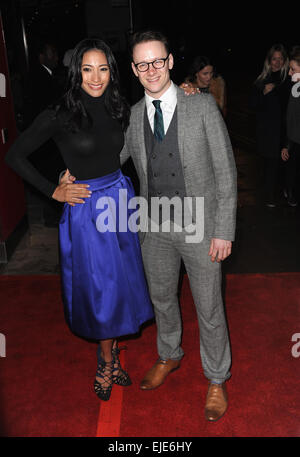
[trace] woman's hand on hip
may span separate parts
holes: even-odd
[[[89,198],[92,192],[88,190],[89,185],[85,184],[73,184],[76,178],[70,174],[69,170],[67,169],[60,179],[59,182],[59,186],[55,190],[52,196],[52,198],[58,201],[62,202],[66,202],[73,207],[77,203],[85,203],[84,198]]]
[[[52,196],[52,198],[60,202],[66,202],[70,205],[74,207],[77,202],[81,204],[85,202],[84,198],[89,198],[92,192],[88,190],[89,185],[85,184],[75,184],[72,182],[62,182],[56,188]]]

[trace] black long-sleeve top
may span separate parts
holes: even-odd
[[[92,126],[87,125],[76,133],[66,129],[63,121],[56,115],[54,109],[47,109],[37,116],[31,126],[20,135],[9,150],[5,158],[7,164],[15,170],[19,175],[50,198],[58,184],[49,181],[35,169],[28,159],[28,156],[50,138],[55,141],[71,174],[80,180],[94,179],[116,171],[120,166],[119,155],[124,143],[124,135],[120,123],[111,117],[104,104],[104,97],[92,97],[81,89],[81,99],[87,112],[92,120]]]

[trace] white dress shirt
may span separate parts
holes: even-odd
[[[160,106],[162,111],[163,116],[164,128],[164,133],[166,134],[172,119],[177,103],[177,90],[175,86],[172,81],[170,86],[159,99],[161,102]],[[154,122],[155,108],[152,102],[157,99],[153,98],[145,93],[146,107],[149,121],[152,131],[154,131]]]

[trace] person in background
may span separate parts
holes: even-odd
[[[263,160],[263,178],[264,198],[266,206],[273,209],[276,205],[279,177],[280,153],[286,133],[285,121],[287,105],[291,87],[290,80],[288,77],[288,66],[289,64],[287,52],[282,44],[275,44],[268,51],[265,59],[262,71],[253,84],[249,102],[250,108],[255,112],[256,118],[256,130],[257,146],[258,152]]]
[[[286,162],[286,184],[284,192],[288,205],[294,207],[298,205],[299,191],[298,180],[300,169],[300,46],[294,46],[290,54],[289,71],[293,85],[290,96],[287,111],[287,134],[285,147],[282,149],[281,154],[282,159]]]
[[[68,72],[71,60],[72,55],[74,50],[73,49],[69,49],[63,54],[62,64],[57,67],[55,74],[56,74],[56,78],[61,89],[63,94],[67,90],[68,74]]]
[[[72,55],[74,51],[74,49],[67,49],[69,50],[65,51],[63,59],[63,63],[64,67],[69,68],[71,61]]]
[[[29,96],[30,102],[26,106],[30,106],[29,123],[26,127],[45,109],[52,103],[58,100],[62,95],[62,88],[59,83],[56,73],[59,61],[57,47],[49,40],[42,40],[32,45],[32,52],[34,55],[30,67],[29,88]],[[29,159],[34,167],[49,180],[53,182],[56,178],[59,170],[66,168],[60,152],[52,138],[51,138],[38,149],[31,154]],[[60,203],[50,200],[33,187],[26,183],[25,185],[29,211],[29,216],[31,220],[31,207],[40,207],[41,221],[37,221],[48,227],[58,227],[59,220],[62,208]],[[35,211],[32,213],[34,218]]]
[[[61,202],[69,202],[64,207],[59,226],[59,235],[63,302],[67,322],[74,333],[88,339],[99,340],[97,352],[98,363],[94,388],[98,398],[107,401],[110,397],[113,384],[127,386],[131,384],[130,376],[122,369],[118,356],[117,337],[138,332],[141,324],[154,317],[144,273],[137,232],[120,230],[119,225],[109,230],[102,221],[101,201],[115,201],[105,211],[105,215],[111,222],[121,211],[126,217],[129,200],[135,196],[130,179],[121,173],[119,155],[124,143],[124,133],[128,127],[130,112],[129,106],[120,93],[118,68],[111,50],[101,39],[85,39],[76,46],[69,69],[69,83],[67,92],[58,103],[40,113],[29,128],[19,136],[6,155],[6,161],[17,173],[51,199]],[[74,184],[62,182],[58,185],[48,180],[31,165],[28,156],[50,138],[53,138],[60,150],[68,169],[77,180]],[[120,188],[127,196],[122,200],[124,193],[120,194]]]
[[[227,109],[226,90],[226,85],[224,80],[222,76],[217,73],[215,68],[211,61],[208,57],[204,56],[195,57],[189,70],[189,73],[185,80],[186,81],[179,86],[185,90],[191,87],[198,88],[200,92],[207,93],[211,93],[215,99],[224,117],[226,116]]]
[[[59,59],[57,50],[54,44],[46,40],[47,41],[42,41],[33,46],[35,55],[30,68],[30,93],[32,104],[32,120],[51,103],[57,100],[61,94],[59,86],[55,77],[55,70],[58,66]]]

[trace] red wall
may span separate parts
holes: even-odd
[[[15,228],[25,213],[25,203],[23,181],[4,163],[4,158],[7,151],[17,135],[16,125],[14,113],[12,96],[10,88],[9,76],[5,43],[1,17],[0,14],[0,241],[5,241]],[[7,140],[4,139],[5,132],[7,132]]]

